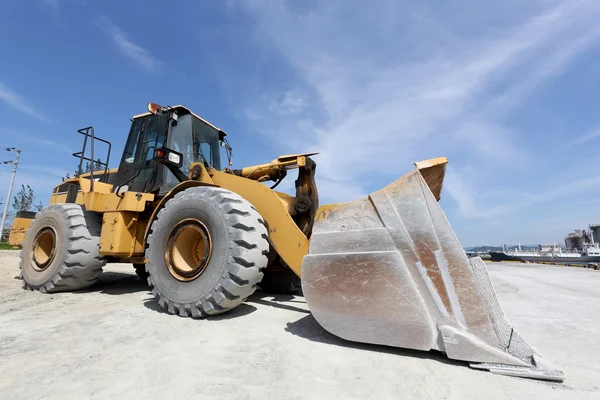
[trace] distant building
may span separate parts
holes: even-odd
[[[576,230],[568,234],[565,238],[565,246],[567,250],[581,250],[593,243],[599,243],[598,240],[600,237],[597,239],[592,236],[596,235],[596,236],[600,235],[600,225],[589,225],[589,233],[584,230]]]
[[[594,243],[598,244],[599,242],[600,244],[600,224],[592,224],[594,225],[589,225],[590,236]]]
[[[567,250],[582,249],[583,247],[584,241],[584,237],[581,230],[577,230],[574,232],[572,232],[568,234],[565,238],[565,246]]]

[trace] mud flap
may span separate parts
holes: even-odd
[[[445,352],[449,358],[467,361],[474,367],[501,374],[559,381],[564,379],[563,372],[555,368],[536,352],[513,329],[504,316],[483,261],[477,257],[469,260],[438,204],[447,159],[434,159],[415,164],[418,168],[384,188],[358,201],[320,207],[316,217],[308,255],[304,258],[302,270],[302,286],[307,303],[316,320],[331,333],[347,340],[428,351],[433,349]]]

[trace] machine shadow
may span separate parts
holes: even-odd
[[[332,345],[355,349],[373,352],[391,354],[399,356],[433,360],[444,364],[458,366],[469,367],[468,363],[447,358],[443,353],[436,351],[431,351],[427,352],[423,351],[399,348],[381,345],[354,342],[345,340],[334,335],[325,330],[314,318],[312,315],[308,315],[298,320],[287,324],[285,331],[297,336],[316,342]]]
[[[245,302],[258,304],[275,308],[310,314],[308,310],[289,304],[290,303],[306,304],[303,297],[301,296],[290,294],[271,294],[258,290],[248,298]]]
[[[225,313],[209,317],[203,318],[197,320],[206,321],[218,321],[230,319],[244,316],[252,313],[258,309],[250,304],[243,303],[236,307],[232,310]],[[153,311],[154,311],[171,316],[166,310],[164,310],[154,298],[149,298],[144,301],[143,306]]]
[[[114,272],[103,272],[98,281],[88,288],[77,292],[78,293],[100,292],[105,294],[116,295],[127,294],[145,291],[149,291],[148,283],[142,280],[134,274],[118,272]]]
[[[257,291],[241,304],[228,312],[210,317],[202,318],[205,321],[220,321],[245,316],[250,314],[257,310],[258,308],[248,303],[251,303],[289,310],[304,313],[309,313],[309,311],[279,302],[291,302],[304,303],[303,298],[290,295],[272,295],[261,291]],[[144,306],[151,310],[165,314],[169,313],[161,307],[154,298],[149,298],[144,301]],[[264,300],[268,297],[273,299],[271,300]]]

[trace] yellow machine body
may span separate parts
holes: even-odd
[[[71,179],[56,187],[51,196],[50,204],[75,203],[101,216],[99,253],[115,261],[145,264],[151,224],[160,218],[159,214],[177,194],[201,186],[227,189],[251,204],[260,215],[268,233],[268,242],[273,258],[301,278],[304,295],[311,311],[319,323],[332,333],[348,340],[423,350],[443,350],[450,358],[472,362],[473,367],[486,369],[497,373],[560,381],[564,375],[536,352],[513,329],[505,318],[481,259],[469,260],[439,206],[447,162],[445,156],[415,163],[415,169],[374,193],[352,202],[319,206],[312,153],[281,156],[271,162],[235,170],[211,168],[208,163],[194,162],[171,171],[181,182],[166,192],[121,190],[120,186],[98,181],[88,173]],[[298,169],[294,195],[279,192],[265,185],[266,181],[276,181],[275,187],[291,169]],[[17,218],[13,224],[10,243],[19,244],[30,221]],[[185,304],[163,303],[169,312],[190,315]],[[61,189],[70,185],[69,193]],[[144,118],[147,113],[133,118]]]
[[[29,213],[25,213],[19,212],[13,220],[10,232],[8,242],[10,246],[16,247],[20,247],[25,237],[26,231],[30,228],[31,223],[35,216],[35,213],[31,212]]]

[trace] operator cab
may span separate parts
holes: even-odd
[[[162,107],[153,103],[148,103],[149,112],[134,116],[129,134],[120,163],[113,190],[119,193],[126,191],[166,193],[179,183],[178,177],[164,165],[153,161],[156,151],[163,148],[171,150],[181,158],[178,163],[180,172],[187,177],[189,173],[190,163],[201,162],[207,167],[221,170],[220,149],[221,145],[229,149],[224,143],[226,133],[195,114],[187,108],[180,105],[171,107]]]

